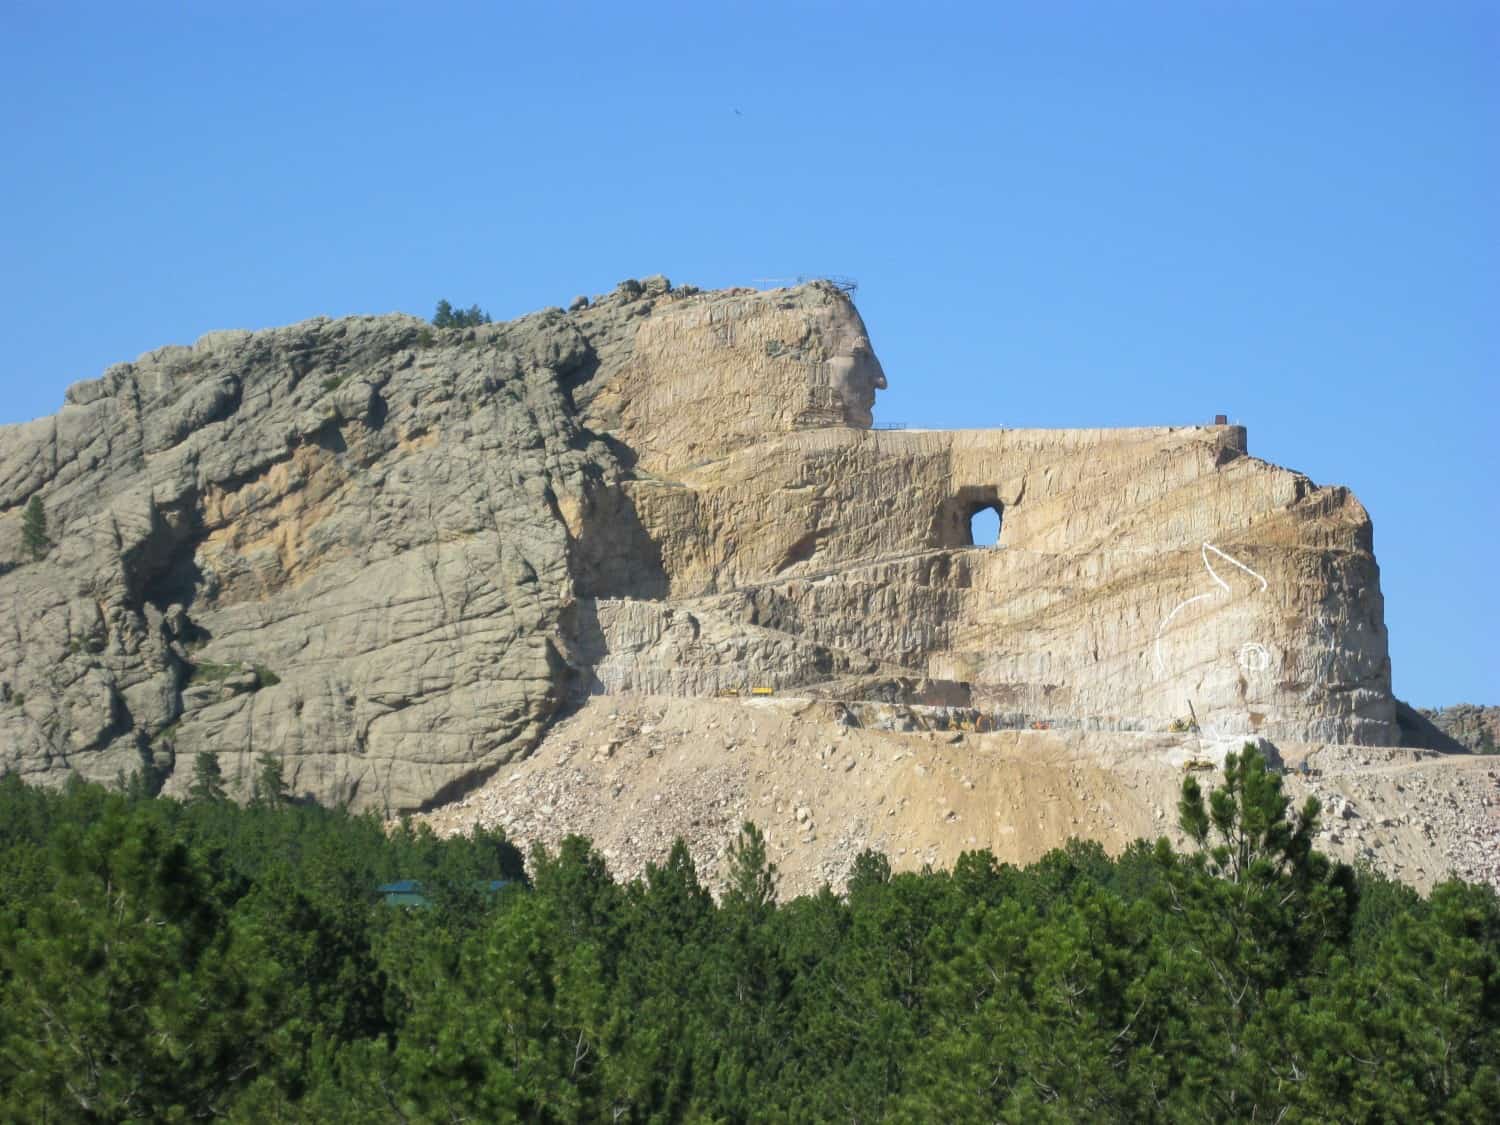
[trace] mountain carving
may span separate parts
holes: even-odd
[[[71,388],[58,415],[0,429],[0,648],[0,766],[39,781],[147,772],[173,794],[185,792],[196,752],[215,752],[231,785],[247,792],[257,755],[280,754],[295,793],[390,812],[429,807],[468,789],[531,751],[556,720],[598,695],[742,697],[768,691],[849,705],[872,700],[961,710],[978,728],[1158,732],[1190,726],[1207,739],[1392,744],[1399,738],[1370,518],[1351,493],[1251,457],[1244,429],[1226,424],[1107,430],[883,430],[872,428],[875,399],[887,379],[848,295],[823,281],[789,289],[700,292],[653,277],[589,302],[476,328],[442,331],[405,315],[311,321],[265,332],[212,332],[190,347],[164,347]],[[36,560],[23,541],[23,510],[35,495],[45,507],[50,547]],[[972,546],[969,519],[986,508],[1001,515],[998,544]]]

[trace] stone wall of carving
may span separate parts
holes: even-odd
[[[317,320],[270,332],[213,332],[191,347],[163,347],[71,389],[60,414],[0,431],[0,768],[43,779],[150,771],[171,793],[185,790],[196,753],[214,753],[243,793],[261,753],[283,755],[294,790],[363,807],[404,810],[444,799],[531,750],[560,710],[589,693],[708,695],[766,687],[784,693],[887,692],[889,683],[931,681],[1008,721],[1151,731],[1194,718],[1209,736],[1392,743],[1397,732],[1370,519],[1351,493],[1253,459],[1238,427],[1107,430],[872,431],[873,402],[887,379],[848,297],[823,282],[774,292],[676,290],[659,278],[628,284],[587,305],[478,329],[439,331],[405,316]],[[39,561],[23,551],[20,513],[33,494],[45,502],[53,545]],[[986,505],[1003,514],[997,547],[968,546],[968,517]]]

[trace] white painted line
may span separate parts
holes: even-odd
[[[1216,582],[1226,591],[1230,591],[1230,587],[1214,570],[1206,554],[1211,551],[1238,568],[1253,577],[1260,582],[1262,592],[1268,589],[1268,582],[1263,576],[1220,549],[1205,541],[1201,547],[1201,554],[1205,567]]]
[[[1230,586],[1214,569],[1208,557],[1210,551],[1260,582],[1262,592],[1268,589],[1268,582],[1261,574],[1205,540],[1201,545],[1200,554],[1204,567],[1217,586],[1232,596],[1233,592]],[[1161,648],[1161,639],[1166,629],[1178,612],[1196,602],[1216,596],[1213,592],[1192,597],[1178,604],[1163,620],[1159,626],[1153,642],[1155,671],[1158,675],[1165,674],[1165,664]],[[1265,656],[1265,664],[1258,671],[1270,664],[1270,654],[1260,646],[1256,645]]]
[[[1191,604],[1215,596],[1211,592],[1187,599],[1179,604],[1164,618],[1157,631],[1155,639],[1155,659],[1156,669],[1159,674],[1165,671],[1164,663],[1161,653],[1161,637],[1165,630],[1177,613]]]

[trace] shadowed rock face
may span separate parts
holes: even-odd
[[[1402,727],[1402,744],[1425,747],[1447,752],[1464,752],[1490,754],[1500,753],[1500,707],[1462,703],[1438,709],[1411,709],[1398,704],[1398,720]]]
[[[1208,734],[1391,744],[1397,733],[1370,520],[1351,494],[1250,458],[1238,427],[1073,431],[872,432],[872,405],[886,379],[852,304],[831,285],[696,294],[651,278],[567,314],[555,309],[483,329],[438,331],[404,315],[315,321],[262,333],[213,332],[191,347],[165,347],[72,388],[59,415],[0,430],[0,580],[0,767],[45,780],[75,771],[103,781],[148,765],[172,793],[185,790],[194,753],[209,749],[244,788],[259,753],[283,754],[294,790],[390,811],[418,807],[457,792],[531,749],[560,708],[588,693],[707,695],[764,688],[830,696],[968,702],[997,725],[1157,729],[1194,716]],[[39,563],[22,554],[21,511],[34,493],[44,500],[53,547]],[[969,547],[968,518],[986,506],[1003,514],[998,547]]]

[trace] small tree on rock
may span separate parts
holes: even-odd
[[[216,755],[206,751],[197,753],[195,758],[193,778],[189,790],[189,800],[195,802],[217,802],[227,800],[227,795],[223,782],[222,772]]]
[[[34,560],[42,560],[51,544],[47,531],[47,520],[44,506],[39,494],[33,494],[24,510],[22,520],[22,535],[24,548],[30,552]]]
[[[281,759],[268,751],[257,758],[258,773],[253,783],[252,796],[252,804],[260,807],[279,808],[285,806],[290,799]]]
[[[433,326],[440,328],[469,328],[491,323],[491,317],[476,304],[466,309],[454,309],[447,300],[438,301],[432,321]]]

